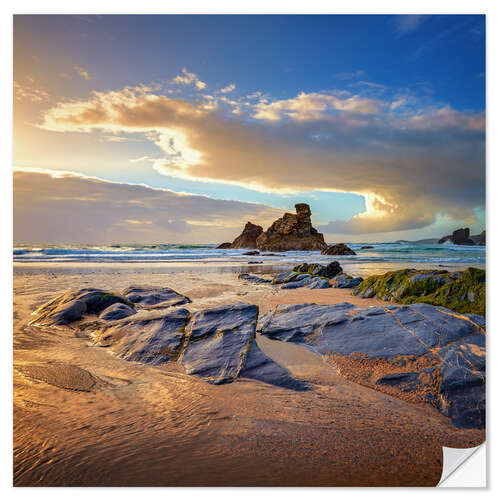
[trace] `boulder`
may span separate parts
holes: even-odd
[[[356,255],[356,254],[353,250],[348,247],[343,243],[333,245],[329,246],[322,251],[322,254],[327,255]]]
[[[221,243],[218,247],[217,245],[217,249],[228,249],[232,248],[232,246],[231,242],[223,242],[225,243]]]
[[[413,403],[430,404],[449,417],[457,427],[483,428],[485,423],[485,337],[483,328],[467,316],[458,315],[447,309],[424,304],[394,305],[383,307],[358,308],[347,303],[330,306],[312,304],[282,305],[259,318],[257,330],[272,339],[303,344],[322,354],[345,377],[362,384],[394,395]]]
[[[293,270],[295,272],[308,274],[312,276],[319,276],[330,279],[336,276],[340,273],[342,273],[342,269],[338,261],[332,261],[326,266],[319,264],[312,264],[304,263],[294,267]]]
[[[189,298],[182,295],[169,288],[140,286],[130,286],[121,291],[121,294],[127,298],[131,302],[147,309],[172,307],[188,303],[190,302]]]
[[[459,245],[475,245],[474,241],[470,237],[470,232],[469,228],[461,228],[454,231],[452,235],[445,236],[438,241],[439,245],[449,241],[454,244]]]
[[[242,233],[232,242],[231,247],[236,249],[243,248],[255,249],[257,247],[256,242],[257,238],[261,235],[263,231],[263,227],[250,223],[252,222],[247,222]]]
[[[157,365],[175,359],[179,356],[185,337],[185,329],[190,317],[190,312],[183,308],[178,308],[167,313],[155,311],[143,311],[131,317],[108,323],[92,333],[92,336],[98,346],[108,347],[118,356],[128,361],[134,361],[153,365]]]
[[[404,269],[368,277],[353,289],[353,294],[363,298],[377,297],[383,300],[408,304],[421,302],[444,307],[460,313],[472,313],[484,316],[486,304],[486,274],[484,270],[469,268],[464,271],[451,272],[443,270],[426,270]]]
[[[260,252],[258,251],[251,251],[243,253],[243,255],[255,256],[260,255]]]
[[[341,275],[337,275],[335,278],[335,282],[333,283],[333,287],[336,288],[354,288],[360,284],[363,280],[363,278],[359,277],[353,278],[352,276],[343,274]]]
[[[120,303],[115,303],[107,308],[99,314],[99,318],[108,321],[113,321],[127,317],[132,315],[136,313],[136,312],[133,308],[126,304]]]
[[[282,218],[277,219],[266,231],[259,235],[256,241],[256,245],[259,250],[270,251],[309,250],[323,250],[326,246],[323,236],[312,226],[311,219],[311,213],[309,205],[302,203],[295,205],[296,213],[285,213]]]
[[[247,274],[249,273],[242,273],[238,275],[238,278],[252,282],[256,284],[271,283],[271,280],[265,279],[258,276]]]
[[[128,304],[129,302],[125,297],[99,289],[88,289],[69,291],[56,297],[33,312],[34,317],[30,324],[31,325],[49,326],[56,325],[62,326],[81,319],[84,314],[99,314],[113,304],[117,303]]]
[[[368,249],[372,249],[375,247],[368,245],[364,245],[366,246],[362,246],[361,249],[361,250]]]

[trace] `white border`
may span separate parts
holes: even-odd
[[[496,263],[494,251],[500,247],[495,221],[499,219],[498,200],[500,158],[498,152],[498,125],[497,121],[500,86],[498,71],[500,29],[499,0],[480,0],[459,3],[455,0],[423,0],[408,2],[390,0],[337,2],[328,1],[260,0],[244,3],[215,0],[208,1],[184,0],[178,2],[150,1],[133,2],[129,0],[112,1],[88,0],[79,4],[60,1],[8,0],[2,4],[1,30],[3,58],[2,97],[4,103],[2,117],[3,162],[1,173],[2,234],[1,257],[3,291],[1,311],[4,322],[2,333],[2,390],[2,457],[0,473],[3,498],[33,495],[52,498],[62,496],[82,497],[89,495],[100,497],[108,496],[133,497],[144,494],[151,498],[173,494],[177,496],[213,498],[219,500],[237,495],[240,499],[283,496],[290,500],[312,494],[319,497],[364,493],[381,498],[393,495],[418,496],[432,494],[452,494],[457,496],[484,493],[490,495],[497,489],[498,482],[493,474],[488,474],[488,490],[427,490],[424,494],[420,489],[380,488],[370,490],[355,488],[344,489],[314,488],[279,488],[265,489],[245,488],[215,488],[211,489],[187,488],[173,490],[122,488],[72,489],[70,493],[64,488],[48,488],[33,490],[29,488],[12,489],[12,417],[11,412],[12,390],[12,348],[11,344],[12,322],[12,178],[11,174],[12,156],[12,13],[69,13],[74,14],[97,13],[145,13],[314,13],[357,14],[424,13],[453,13],[458,14],[487,13],[487,49],[488,53],[487,80],[487,209],[488,261],[488,386],[495,390],[488,390],[488,473],[499,466],[492,458],[497,440],[496,422],[492,418],[496,404],[495,394],[498,390],[495,367],[498,354],[495,349],[496,337],[500,334],[498,315],[495,310],[498,283],[500,279],[500,264]]]

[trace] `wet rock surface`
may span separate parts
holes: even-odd
[[[108,323],[92,333],[93,338],[97,345],[110,348],[114,353],[125,360],[157,365],[178,358],[185,336],[185,328],[190,318],[190,311],[181,307],[167,313],[153,312],[142,312],[131,317]]]
[[[415,304],[404,306],[394,305],[361,309],[347,303],[330,306],[322,306],[314,304],[281,306],[259,318],[258,331],[272,339],[303,344],[326,356],[343,375],[380,390],[389,387],[396,395],[408,398],[407,393],[411,393],[411,401],[431,404],[450,417],[456,426],[463,427],[483,428],[485,424],[485,337],[483,328],[471,318],[426,304]]]
[[[333,285],[334,288],[354,288],[360,284],[364,279],[360,277],[355,278],[349,275],[343,274],[338,274],[335,278]]]
[[[145,308],[160,308],[176,306],[188,303],[191,301],[186,297],[169,288],[141,286],[130,286],[121,291],[121,293],[128,301]]]
[[[33,314],[34,317],[30,323],[31,325],[50,326],[55,325],[62,326],[81,319],[84,314],[99,314],[110,306],[116,303],[127,304],[129,301],[125,297],[99,289],[82,289],[75,291],[70,291],[58,296],[35,310]]]
[[[262,278],[258,276],[249,274],[247,273],[242,273],[238,275],[238,278],[244,280],[255,283],[256,284],[270,283],[273,281],[271,280]]]
[[[99,318],[108,321],[112,321],[124,318],[132,315],[136,313],[135,309],[126,304],[120,303],[116,303],[103,310],[99,316]]]

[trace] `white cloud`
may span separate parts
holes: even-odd
[[[186,68],[182,68],[181,73],[183,74],[177,76],[170,81],[174,84],[187,85],[193,84],[200,90],[206,89],[206,83],[200,80],[196,74],[189,72]]]
[[[220,89],[221,94],[222,93],[226,93],[231,92],[236,88],[236,86],[235,84],[231,84],[225,87]]]

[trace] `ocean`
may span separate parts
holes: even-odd
[[[461,246],[450,244],[427,244],[407,242],[385,243],[346,243],[358,254],[353,256],[335,256],[323,255],[317,251],[264,252],[255,256],[244,255],[248,250],[240,249],[218,250],[215,245],[194,245],[172,244],[142,245],[49,245],[45,246],[25,245],[15,245],[13,252],[14,263],[131,263],[142,264],[153,263],[194,265],[198,264],[229,265],[267,264],[276,265],[292,263],[311,262],[327,263],[335,259],[350,269],[375,269],[380,270],[407,267],[448,267],[452,268],[463,267],[485,267],[485,246]],[[360,249],[366,245],[374,246],[370,249]],[[275,255],[261,255],[266,253]]]

